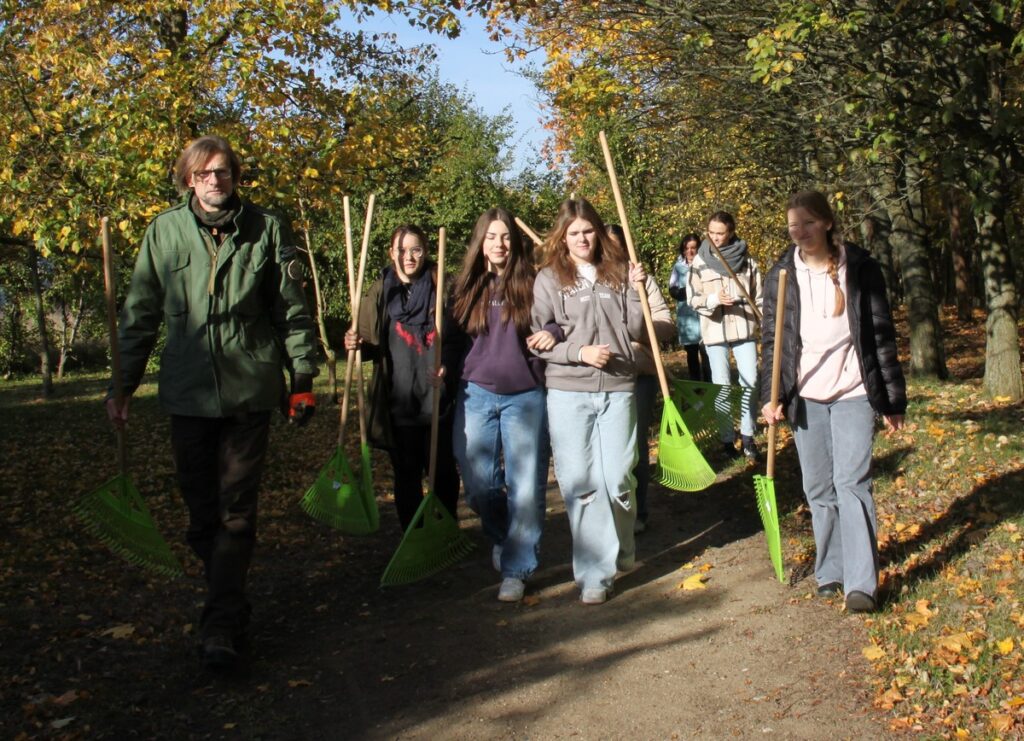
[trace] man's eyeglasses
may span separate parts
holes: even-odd
[[[193,177],[200,182],[208,182],[213,177],[221,181],[232,179],[232,171],[228,169],[223,169],[219,168],[217,169],[198,170],[193,172]]]

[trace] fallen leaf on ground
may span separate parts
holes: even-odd
[[[117,625],[102,632],[101,635],[108,635],[116,639],[125,639],[134,634],[135,630],[134,625],[128,624],[123,624],[121,625]]]
[[[886,656],[885,650],[878,646],[874,645],[862,649],[862,654],[867,660],[872,661],[879,660]]]
[[[704,573],[697,573],[690,576],[680,583],[678,588],[686,591],[706,589],[706,582],[708,578]]]
[[[73,702],[79,698],[79,694],[76,690],[72,689],[53,699],[54,704],[61,706],[65,706]],[[1010,642],[1012,647],[1012,639]]]

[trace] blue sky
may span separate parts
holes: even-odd
[[[442,80],[464,90],[487,115],[498,115],[508,110],[514,120],[514,133],[510,140],[515,158],[514,171],[525,168],[548,136],[538,121],[541,115],[537,93],[532,83],[520,74],[528,66],[522,62],[510,63],[506,60],[500,43],[492,42],[486,33],[483,18],[463,18],[463,31],[458,39],[448,39],[411,26],[404,16],[379,14],[358,26],[365,31],[394,33],[402,46],[433,45],[437,51],[436,63]]]

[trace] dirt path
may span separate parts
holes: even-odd
[[[882,738],[887,729],[872,712],[864,680],[869,670],[859,651],[866,643],[863,621],[813,597],[809,578],[793,588],[778,584],[771,573],[751,497],[740,495],[741,486],[719,485],[702,494],[670,495],[656,489],[652,504],[653,529],[640,537],[638,567],[618,580],[615,598],[598,608],[581,606],[571,578],[568,529],[556,488],[550,494],[543,568],[531,583],[527,604],[507,605],[495,601],[498,579],[484,547],[443,575],[412,586],[382,591],[372,586],[378,570],[310,583],[306,609],[286,627],[283,615],[271,619],[285,629],[273,634],[265,629],[255,648],[255,663],[246,684],[257,687],[277,673],[274,665],[289,664],[294,675],[286,703],[268,709],[270,717],[288,717],[287,729],[266,727],[263,714],[253,711],[243,735],[376,739],[741,738]],[[710,565],[706,590],[684,592],[677,585],[694,571],[679,568],[696,557],[695,566]],[[478,536],[476,522],[463,520],[463,526]]]

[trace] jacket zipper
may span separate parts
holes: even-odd
[[[200,228],[200,232],[209,255],[210,259],[210,268],[208,284],[208,295],[213,297],[215,282],[218,250],[218,246],[215,241],[212,235],[202,228]]]

